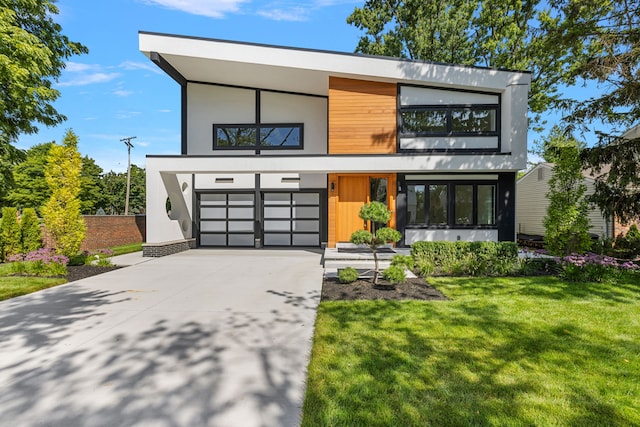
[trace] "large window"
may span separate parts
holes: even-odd
[[[498,123],[498,106],[440,106],[434,107],[428,106],[402,107],[400,115],[401,119],[400,127],[402,136],[467,135],[497,135]]]
[[[247,124],[245,125],[214,125],[214,139],[213,143],[214,149],[303,149],[303,124]]]
[[[497,186],[493,183],[482,184],[463,182],[407,182],[407,225],[412,226],[446,227],[458,228],[481,227],[487,226],[492,227],[496,225]]]

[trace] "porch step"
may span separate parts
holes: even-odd
[[[358,269],[373,269],[375,265],[374,260],[335,260],[337,259],[327,260],[325,259],[324,265],[325,269],[338,269],[342,268],[351,267]],[[390,267],[390,260],[379,260],[379,267],[381,270]]]

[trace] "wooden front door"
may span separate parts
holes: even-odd
[[[376,200],[385,202],[392,211],[392,216],[389,226],[395,227],[395,188],[396,182],[394,174],[354,175],[330,175],[330,181],[337,186],[334,196],[330,198],[330,222],[329,227],[335,227],[335,235],[329,230],[329,246],[333,248],[336,242],[349,242],[351,234],[355,231],[361,229],[366,229],[370,230],[371,224],[366,224],[358,215],[359,211],[363,204]],[[384,181],[383,191],[376,191],[380,188],[374,184],[378,180]],[[332,210],[336,216],[332,215]]]

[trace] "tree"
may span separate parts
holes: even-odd
[[[33,208],[24,208],[20,220],[21,244],[21,253],[26,254],[42,247],[42,238],[40,224],[36,212]]]
[[[103,169],[96,164],[95,160],[88,156],[82,157],[82,168],[80,176],[81,189],[79,196],[81,203],[81,214],[94,215],[99,208],[105,209],[108,204],[108,197],[105,193],[102,178]]]
[[[577,65],[574,74],[586,82],[595,80],[601,87],[603,93],[581,101],[567,100],[565,107],[567,112],[566,121],[579,130],[596,130],[598,141],[593,147],[585,149],[582,154],[583,166],[596,172],[595,192],[588,199],[596,205],[609,217],[616,217],[625,223],[640,219],[640,140],[637,133],[626,136],[625,131],[640,121],[640,4],[626,0],[611,3],[608,9],[599,16],[597,21],[588,24],[578,21],[576,25],[591,25],[591,30],[588,36],[594,51],[587,60]]]
[[[0,118],[0,145],[8,144],[16,140],[20,133],[36,133],[38,129],[36,123],[51,126],[61,123],[66,118],[55,110],[53,102],[60,96],[60,92],[51,86],[58,79],[65,66],[65,61],[72,56],[89,52],[81,43],[71,41],[61,33],[62,28],[52,18],[59,13],[54,0],[0,0],[0,111],[4,112]]]
[[[554,163],[552,175],[549,181],[549,191],[547,197],[550,203],[543,221],[545,232],[544,240],[547,250],[554,255],[566,255],[572,253],[583,253],[591,247],[591,240],[589,232],[588,204],[585,197],[587,189],[579,156],[582,147],[575,139],[565,137],[560,128],[554,127],[544,142],[544,157],[546,161]]]
[[[13,255],[15,255],[21,252],[21,239],[20,228],[17,216],[17,209],[12,207],[4,207],[2,210],[2,222],[0,228],[0,238],[2,242],[2,258],[3,260]]]
[[[509,2],[502,0],[393,0],[389,1],[369,0],[360,8],[356,8],[346,21],[364,32],[355,51],[362,53],[497,68],[528,70],[532,72],[532,84],[529,102],[530,109],[538,115],[562,100],[558,90],[560,84],[570,84],[574,81],[573,64],[584,61],[590,51],[581,36],[584,28],[570,25],[579,20],[587,21],[598,12],[599,3],[590,2],[579,7],[569,0],[553,2],[554,9],[547,8],[547,3],[540,0],[524,0]],[[540,117],[536,115],[534,122],[540,122]],[[565,9],[572,10],[570,18]]]
[[[50,148],[54,145],[54,141],[35,145],[26,151],[26,157],[25,161],[16,166],[13,173],[15,184],[14,188],[10,191],[6,198],[6,204],[20,208],[35,208],[38,212],[40,208],[50,196],[50,191],[46,181],[44,172]]]
[[[51,236],[57,252],[63,255],[70,256],[75,255],[79,249],[86,233],[86,226],[80,212],[80,177],[82,166],[82,160],[77,149],[77,137],[70,129],[65,136],[62,145],[54,144],[50,149],[45,170],[45,178],[51,192],[51,196],[41,210],[47,232]]]
[[[382,227],[371,232],[367,230],[359,230],[353,233],[350,238],[351,243],[367,245],[371,249],[374,259],[374,277],[373,281],[374,285],[378,285],[378,278],[380,274],[377,253],[378,248],[386,243],[399,241],[402,237],[401,233],[394,229],[389,227]],[[369,221],[374,228],[376,224],[387,224],[391,217],[391,213],[383,203],[375,201],[362,206],[359,212],[359,217],[365,221]]]
[[[124,213],[126,193],[126,173],[118,173],[111,171],[103,175],[103,179],[104,190],[107,197],[108,208],[107,213],[119,215]],[[146,204],[146,174],[144,169],[132,164],[131,170],[130,204],[129,209],[130,213],[137,214],[144,213]]]

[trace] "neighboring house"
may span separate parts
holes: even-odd
[[[518,180],[516,190],[516,206],[517,228],[519,234],[544,236],[545,230],[543,223],[549,204],[547,196],[549,189],[549,183],[553,170],[553,163],[539,163]],[[622,233],[626,233],[628,226],[607,217],[596,207],[592,207],[588,214],[591,226],[589,232],[600,237],[613,238]],[[594,193],[594,179],[590,171],[583,171],[584,182],[587,187],[586,196]]]
[[[517,171],[526,168],[527,100],[531,77],[529,73],[292,48],[142,32],[139,36],[140,50],[179,84],[181,90],[182,116],[181,155],[147,155],[147,255],[164,254],[189,243],[199,247],[249,246],[296,246],[319,247],[348,241],[352,231],[371,226],[358,218],[358,209],[365,203],[376,199],[387,204],[393,213],[390,225],[403,233],[402,246],[421,240],[515,241],[515,187]]]

